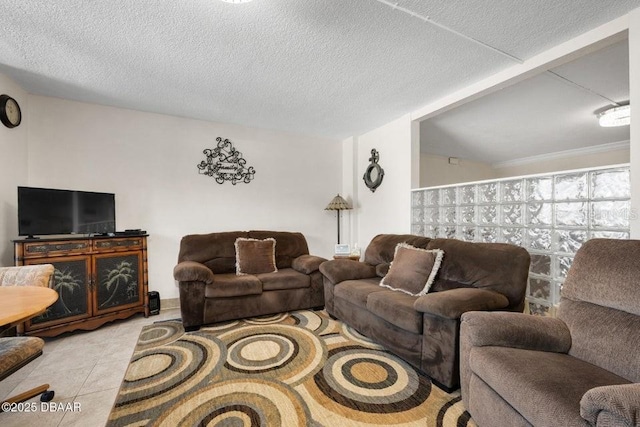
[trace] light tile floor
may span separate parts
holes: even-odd
[[[67,333],[55,338],[47,338],[42,356],[0,382],[0,400],[15,395],[41,384],[48,383],[55,392],[53,402],[75,405],[80,411],[67,410],[57,411],[48,410],[43,411],[38,397],[28,400],[37,408],[36,412],[0,413],[0,427],[41,427],[68,426],[95,427],[104,426],[107,420],[142,327],[157,321],[181,317],[178,309],[163,310],[159,315],[144,318],[141,314],[128,319],[109,323],[93,331],[78,331]]]

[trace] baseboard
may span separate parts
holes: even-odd
[[[169,309],[175,309],[180,308],[179,298],[172,298],[168,299],[161,299],[161,308],[162,310]]]

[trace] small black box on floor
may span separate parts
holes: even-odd
[[[149,314],[152,315],[158,315],[160,312],[160,299],[159,292],[155,291],[151,291],[148,293],[149,307]]]

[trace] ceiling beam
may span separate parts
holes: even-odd
[[[511,54],[486,43],[480,40],[467,35],[438,22],[433,20],[428,16],[421,15],[407,8],[398,5],[398,3],[394,3],[386,0],[375,0],[390,7],[395,10],[397,10],[428,23],[455,35],[501,55],[519,64],[523,64],[523,60]]]
[[[628,35],[629,17],[626,15],[609,22],[531,58],[521,64],[517,64],[478,82],[435,101],[411,113],[411,120],[421,121],[425,120],[504,88],[574,60],[582,56],[596,51],[605,47],[626,39]]]

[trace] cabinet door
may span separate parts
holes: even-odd
[[[89,317],[91,313],[91,301],[89,289],[89,278],[90,256],[74,256],[72,257],[64,257],[46,258],[26,261],[25,265],[42,264],[53,264],[55,270],[52,280],[52,288],[58,292],[59,299],[41,315],[30,320],[26,326],[27,331],[69,322]]]
[[[95,314],[99,314],[119,310],[124,308],[140,306],[144,300],[143,287],[142,253],[137,251],[94,255],[94,264],[93,269],[95,276],[94,306]]]

